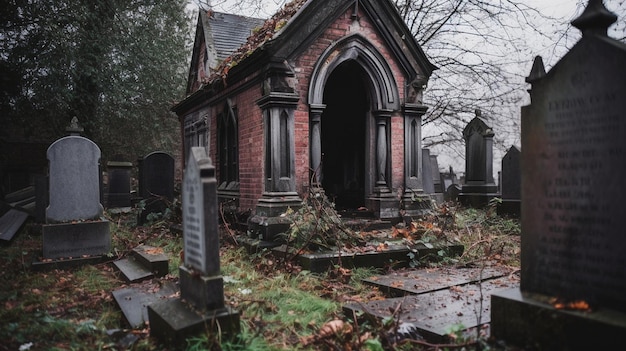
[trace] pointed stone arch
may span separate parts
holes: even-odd
[[[399,95],[397,85],[391,69],[382,55],[370,42],[358,34],[353,34],[328,47],[318,60],[311,75],[308,96],[308,101],[311,106],[319,106],[323,104],[323,97],[325,84],[330,75],[337,66],[348,60],[354,60],[363,68],[369,78],[373,105],[372,110],[397,110],[399,106]]]
[[[340,65],[350,62],[359,66],[362,70],[369,103],[367,117],[362,123],[367,123],[368,145],[365,157],[366,178],[365,183],[365,194],[371,207],[380,208],[381,199],[390,196],[393,187],[391,181],[391,145],[390,141],[391,117],[395,111],[399,111],[400,107],[398,86],[392,70],[384,56],[379,52],[373,44],[358,34],[347,37],[328,47],[320,57],[314,67],[309,85],[308,98],[310,110],[310,163],[313,183],[320,185],[322,152],[321,141],[322,121],[321,117],[326,107],[324,103],[324,94],[329,78]]]

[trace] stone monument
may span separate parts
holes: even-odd
[[[169,342],[179,342],[189,335],[204,330],[208,326],[229,335],[236,335],[239,330],[239,314],[224,304],[223,281],[220,270],[217,193],[217,182],[215,176],[215,169],[207,155],[204,147],[193,147],[184,174],[182,194],[183,218],[184,263],[179,268],[180,298],[168,300],[148,306],[148,315],[151,329],[150,334]]]
[[[465,181],[462,185],[461,192],[458,197],[460,203],[469,207],[483,207],[487,205],[490,200],[498,196],[498,188],[494,181],[493,172],[493,141],[494,133],[491,127],[488,126],[482,118],[482,114],[480,110],[475,110],[475,117],[468,123],[463,132],[463,137],[466,145],[465,174]]]
[[[137,223],[142,226],[147,220],[147,216],[152,213],[164,213],[174,199],[175,161],[171,155],[165,152],[159,151],[155,151],[138,160],[138,176],[139,180],[138,189],[139,195],[143,200],[144,205],[138,216]]]
[[[125,208],[131,206],[131,172],[133,165],[131,162],[119,161],[114,160],[107,162],[108,185],[107,208]]]
[[[43,240],[43,257],[45,261],[54,260],[78,260],[89,257],[106,255],[110,250],[111,243],[109,222],[103,218],[103,209],[100,199],[100,175],[99,162],[101,154],[98,146],[92,141],[79,135],[82,128],[78,125],[78,121],[75,117],[68,128],[70,135],[62,138],[51,144],[47,151],[47,157],[49,161],[49,204],[46,210],[46,224],[42,226]]]
[[[515,146],[511,146],[503,158],[501,164],[501,200],[502,200],[497,209],[498,214],[516,217],[520,217],[521,199],[521,174],[520,163],[521,151]]]
[[[527,82],[531,83],[531,104],[522,108],[522,240],[520,289],[492,295],[491,331],[493,337],[522,347],[547,350],[591,350],[612,349],[621,344],[626,330],[626,237],[622,220],[626,211],[626,188],[623,183],[626,165],[626,45],[607,36],[607,29],[618,18],[606,9],[601,0],[590,0],[584,12],[571,23],[582,31],[582,37],[547,74],[541,59],[537,56]]]

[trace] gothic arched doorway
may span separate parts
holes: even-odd
[[[365,205],[366,187],[366,156],[368,135],[367,131],[370,103],[366,86],[365,71],[356,61],[347,60],[333,70],[325,84],[323,101],[326,106],[321,118],[322,186],[325,192],[335,204],[338,210],[354,210]]]

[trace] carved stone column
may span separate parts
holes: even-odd
[[[322,178],[323,175],[322,170],[322,165],[321,160],[322,156],[321,145],[321,116],[326,106],[324,105],[310,105],[310,160],[312,187],[321,188]]]

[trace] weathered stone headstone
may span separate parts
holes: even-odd
[[[498,207],[498,213],[502,215],[519,216],[521,203],[521,173],[520,162],[521,152],[517,147],[512,146],[503,157],[501,165],[501,203]]]
[[[90,140],[78,135],[69,135],[56,141],[48,147],[47,156],[49,163],[49,204],[46,210],[46,225],[42,226],[43,236],[43,259],[76,258],[103,255],[110,251],[110,243],[109,222],[102,218],[103,214],[103,208],[100,202],[100,172],[99,168],[100,150],[98,146]],[[73,119],[69,131],[73,131],[79,129],[76,119]]]
[[[131,162],[115,161],[107,162],[108,185],[107,208],[114,208],[131,207],[131,199],[130,195],[131,189],[131,170],[133,165]]]
[[[494,131],[481,119],[481,110],[475,110],[476,117],[470,121],[463,132],[466,147],[465,174],[465,179],[459,196],[459,200],[463,205],[473,207],[482,207],[488,204],[491,199],[497,196],[498,189],[493,177],[493,143]]]
[[[623,177],[626,172],[626,97],[626,44],[607,37],[607,28],[616,21],[616,16],[608,11],[600,0],[591,0],[582,15],[571,23],[582,31],[582,39],[546,74],[540,57],[536,57],[531,74],[526,80],[531,83],[531,104],[522,108],[522,214],[521,289],[492,296],[492,335],[522,346],[532,346],[537,349],[584,350],[613,348],[621,343],[626,329],[626,243],[623,219],[626,209],[626,189],[623,185]]]
[[[203,330],[207,326],[214,326],[217,321],[223,333],[234,335],[239,331],[239,315],[224,304],[223,279],[220,272],[217,193],[217,182],[215,176],[215,170],[203,147],[193,147],[184,174],[182,193],[183,219],[184,261],[179,270],[180,298],[153,304],[148,307],[148,315],[150,320],[151,334],[167,341],[182,341],[186,335]]]
[[[443,193],[444,189],[441,180],[441,174],[439,168],[438,160],[436,154],[430,154],[431,170],[432,180],[433,178],[434,189],[435,193]]]
[[[432,174],[433,173],[432,168],[432,162],[430,156],[430,149],[422,149],[422,165],[424,177],[423,178],[423,189],[425,194],[435,194],[435,189]]]
[[[171,201],[174,196],[174,173],[175,163],[174,159],[170,154],[159,151],[155,151],[138,160],[139,193],[142,198],[149,198],[153,196],[161,196]]]
[[[144,208],[140,213],[138,219],[138,224],[143,225],[146,221],[149,214],[154,213],[163,213],[168,207],[173,200],[174,196],[175,168],[175,162],[173,157],[167,153],[159,151],[155,151],[138,160],[139,195],[143,200]]]

